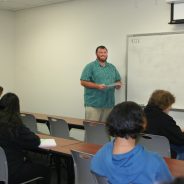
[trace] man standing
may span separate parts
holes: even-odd
[[[114,95],[115,89],[120,89],[121,87],[121,79],[120,75],[115,66],[107,62],[108,52],[107,48],[104,46],[100,46],[96,48],[96,55],[97,59],[91,63],[87,64],[83,71],[80,79],[81,81],[81,85],[85,87],[84,92],[85,117],[86,120],[91,120],[103,122],[106,122],[107,117],[115,104],[115,97]]]

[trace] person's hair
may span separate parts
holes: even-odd
[[[4,95],[3,96],[0,101],[0,109],[2,109],[7,112],[12,113],[20,113],[20,107],[19,100],[18,96],[13,93],[7,93]]]
[[[3,87],[1,85],[0,88],[0,94],[3,90]]]
[[[175,103],[175,99],[174,95],[169,92],[170,91],[160,90],[155,90],[150,97],[148,103],[148,105],[153,105],[158,107],[163,110],[167,109],[170,106],[174,103]]]
[[[18,125],[22,124],[22,121],[20,115],[20,110],[19,99],[16,94],[10,93],[6,93],[0,100],[0,135],[3,136],[4,134],[8,134],[11,137],[15,136],[16,132],[15,129]]]
[[[144,113],[141,107],[137,104],[134,102],[129,101],[118,104],[114,107],[108,117],[106,125],[110,135],[114,137],[128,138],[130,137],[136,139],[139,134],[144,131],[144,128],[146,124],[146,118]]]
[[[98,49],[106,49],[104,50],[108,51],[106,47],[102,45],[100,47],[99,45],[96,49],[96,54],[98,51]]]
[[[184,177],[177,177],[171,182],[164,182],[160,184],[184,184]]]

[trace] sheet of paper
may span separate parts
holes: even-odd
[[[113,83],[105,86],[110,87],[120,86],[122,84],[118,83]]]
[[[41,144],[38,146],[41,148],[48,147],[52,147],[56,146],[56,143],[54,139],[39,139],[41,140]]]
[[[105,85],[108,87],[114,87],[118,84],[114,83],[113,84]]]

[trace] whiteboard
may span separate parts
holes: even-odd
[[[184,109],[184,33],[165,33],[151,34],[129,35],[127,39],[127,84],[126,99],[129,100],[134,101],[142,105],[146,105],[151,94],[154,90],[159,89],[169,90],[176,98],[176,102],[173,107],[179,109]]]

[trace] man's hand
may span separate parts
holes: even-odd
[[[119,81],[120,82],[116,82],[116,86],[115,87],[116,89],[120,89],[122,85],[123,84]]]
[[[98,84],[98,88],[96,89],[102,90],[107,88],[108,87],[104,84]]]

